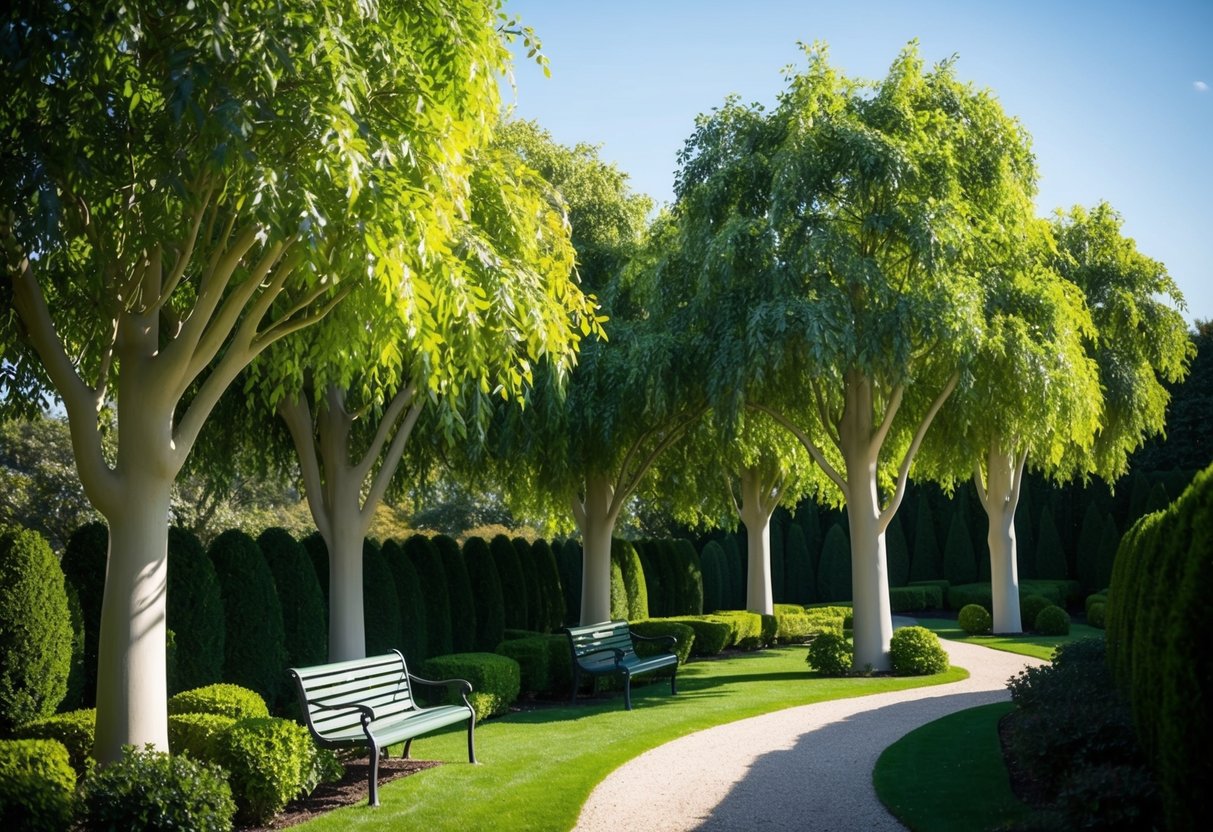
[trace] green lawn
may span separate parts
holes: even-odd
[[[942,638],[967,642],[1004,651],[1046,659],[1051,659],[1053,652],[1058,645],[1085,638],[1104,638],[1104,630],[1073,622],[1068,636],[1046,636],[1035,634],[1012,636],[998,635],[970,636],[961,629],[954,618],[923,618],[916,618],[919,624],[935,632]]]
[[[878,797],[895,816],[914,832],[967,832],[1000,828],[1009,822],[1021,819],[1031,810],[1012,793],[996,730],[999,719],[1014,707],[1007,701],[957,712],[916,729],[885,750],[877,762],[873,778]]]
[[[661,681],[633,690],[634,711],[624,712],[621,694],[575,706],[548,706],[487,721],[476,729],[478,766],[466,764],[465,732],[456,730],[414,742],[414,757],[450,762],[384,786],[380,791],[381,807],[373,810],[364,805],[340,809],[301,826],[309,830],[400,829],[455,830],[568,830],[594,786],[617,767],[647,750],[693,731],[797,705],[955,681],[968,677],[966,671],[957,668],[933,677],[820,678],[807,671],[804,646],[788,646],[716,660],[692,662],[679,670],[679,696],[670,697],[668,683]]]

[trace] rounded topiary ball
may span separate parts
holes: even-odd
[[[1070,630],[1070,615],[1063,609],[1055,605],[1051,605],[1039,611],[1034,624],[1035,630],[1044,635],[1068,635]]]
[[[991,614],[982,606],[978,604],[968,604],[959,611],[958,618],[959,625],[967,634],[972,635],[986,634],[990,633],[992,626]]]
[[[921,626],[913,626],[899,628],[892,636],[890,649],[893,671],[899,675],[929,675],[946,671],[949,666],[948,656],[942,647],[936,634]]]
[[[1106,602],[1098,602],[1090,604],[1087,614],[1088,623],[1090,626],[1102,629],[1106,628],[1106,612],[1107,606]]]
[[[1049,606],[1053,606],[1053,602],[1044,596],[1037,594],[1033,594],[1021,598],[1020,605],[1022,622],[1027,626],[1034,627],[1036,619],[1040,611]]]
[[[30,832],[54,832],[70,828],[72,822],[76,775],[70,764],[67,749],[58,741],[39,739],[0,740],[0,828]]]
[[[63,571],[45,539],[38,533],[15,527],[0,527],[0,734],[9,734],[16,726],[54,713],[67,692],[67,681],[71,666],[73,636]]]
[[[853,663],[852,645],[843,635],[833,632],[823,632],[815,637],[810,644],[806,660],[810,666],[825,676],[845,676],[850,670]]]

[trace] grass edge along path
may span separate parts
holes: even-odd
[[[1069,635],[1047,636],[1033,633],[1012,635],[991,635],[969,636],[958,624],[955,618],[920,617],[916,619],[918,624],[935,632],[939,637],[1046,660],[1050,660],[1057,646],[1084,638],[1104,638],[1104,630],[1072,621]]]
[[[1032,810],[1013,794],[1002,754],[998,732],[998,721],[1015,706],[1009,702],[999,702],[956,712],[913,730],[884,751],[878,760],[873,773],[873,782],[878,797],[888,810],[913,832],[969,832],[973,830],[1002,828],[1009,822],[1023,819]],[[924,760],[931,760],[931,765],[923,765]]]
[[[571,706],[546,706],[487,721],[476,729],[478,766],[466,764],[466,733],[453,731],[416,740],[413,751],[418,758],[443,760],[449,763],[388,784],[380,788],[381,807],[372,810],[364,804],[339,809],[294,828],[308,832],[421,828],[432,830],[569,830],[593,788],[617,767],[650,749],[695,731],[790,707],[825,701],[955,682],[969,675],[960,667],[929,677],[871,677],[821,678],[807,669],[804,646],[786,646],[714,660],[692,662],[679,669],[679,694],[671,698],[667,682],[661,680],[633,690],[634,711],[624,712],[621,693]]]

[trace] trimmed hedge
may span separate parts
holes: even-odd
[[[1088,610],[1087,615],[1087,622],[1090,626],[1102,629],[1106,626],[1106,614],[1107,606],[1106,602],[1101,601],[1092,604]]]
[[[890,654],[893,670],[897,675],[929,675],[945,672],[949,666],[948,656],[941,645],[937,635],[924,627],[911,626],[897,629],[893,634],[890,645]]]
[[[495,649],[496,645],[502,641],[504,629],[504,605],[502,589],[496,565],[487,543],[481,538],[473,537],[464,542],[463,557],[468,572],[472,596],[476,611],[476,629],[474,642],[475,650],[485,652]]]
[[[423,664],[423,675],[427,678],[439,680],[456,678],[466,680],[472,685],[473,691],[468,698],[478,721],[506,712],[518,697],[521,685],[521,672],[518,662],[508,657],[491,653],[476,652],[433,657]],[[445,701],[450,704],[461,704],[462,700],[455,691],[447,691]]]
[[[649,619],[650,622],[678,624],[690,627],[694,635],[690,654],[699,657],[717,655],[733,642],[735,628],[731,622],[717,619],[713,614],[704,616]]]
[[[1021,595],[1020,601],[1021,621],[1025,626],[1034,629],[1037,617],[1042,610],[1055,604],[1043,595],[1033,594],[1025,596]]]
[[[928,603],[928,589],[937,589],[933,587],[911,586],[890,586],[889,593],[891,609],[892,613],[916,612],[931,608]]]
[[[634,634],[646,637],[656,637],[673,636],[677,641],[673,651],[678,657],[678,663],[681,665],[686,663],[693,651],[696,637],[696,630],[688,624],[679,621],[650,619],[643,621],[629,622],[629,627]],[[662,644],[648,643],[637,639],[634,648],[639,656],[649,656],[668,651],[668,647]]]
[[[407,663],[417,667],[428,655],[428,633],[425,604],[420,586],[420,580],[411,560],[400,545],[394,539],[384,542],[381,552],[392,576],[397,596],[401,628],[399,645]]]
[[[847,675],[851,670],[853,658],[853,649],[850,641],[840,633],[832,632],[825,632],[816,636],[810,644],[806,657],[806,662],[821,675],[835,677]]]
[[[330,561],[326,544],[321,534],[317,531],[309,534],[300,540],[301,544],[312,562],[314,571],[324,602],[325,608],[328,609],[329,603]]]
[[[174,754],[187,753],[199,760],[213,761],[219,757],[219,738],[238,721],[234,717],[212,713],[181,713],[170,715],[168,719],[168,734],[170,751]]]
[[[60,565],[67,581],[75,588],[80,603],[84,633],[80,706],[90,707],[95,703],[97,676],[99,630],[108,554],[108,527],[102,522],[92,522],[78,528],[68,540]]]
[[[526,587],[527,606],[526,613],[526,626],[530,629],[537,631],[543,631],[543,621],[546,615],[545,608],[546,604],[539,581],[538,572],[532,554],[532,544],[523,537],[515,537],[510,540],[515,549],[522,579]]]
[[[969,604],[960,609],[958,616],[958,625],[969,635],[989,634],[992,628],[992,618],[990,612],[984,607],[978,604]]]
[[[1050,605],[1041,610],[1035,618],[1034,629],[1043,635],[1054,636],[1068,635],[1070,630],[1070,616],[1063,608],[1054,605]]]
[[[962,501],[955,501],[944,549],[944,576],[951,584],[968,584],[978,581],[978,571],[976,557],[971,535],[965,517]]]
[[[1065,552],[1051,509],[1047,505],[1040,514],[1035,561],[1035,573],[1038,578],[1067,578],[1067,569]]]
[[[372,540],[364,538],[362,547],[363,563],[362,579],[363,589],[364,645],[367,656],[385,654],[401,647],[402,618],[394,576],[379,546]]]
[[[325,662],[328,654],[328,637],[327,608],[313,562],[304,546],[283,528],[276,527],[263,530],[257,541],[273,577],[282,607],[285,645],[288,667],[307,667]]]
[[[225,832],[232,828],[232,817],[235,810],[231,790],[221,768],[183,756],[173,756],[157,751],[150,745],[143,750],[125,747],[121,759],[98,770],[84,780],[81,790],[81,825],[83,830],[140,830],[144,832],[175,832],[186,829],[196,832]]]
[[[786,596],[792,603],[806,603],[811,599],[814,576],[805,534],[799,524],[791,523],[786,534],[784,546],[784,559],[785,563],[784,586]],[[705,612],[709,611],[708,594],[708,566],[705,558],[706,548],[701,554],[701,568],[704,580],[704,602]]]
[[[517,550],[509,538],[502,534],[494,537],[489,543],[489,550],[495,564],[501,587],[504,609],[504,627],[530,630],[529,611],[530,600],[527,592],[526,580],[518,557]]]
[[[913,587],[920,587],[924,590],[927,609],[944,609],[950,583],[943,579],[932,580],[912,581],[906,586]]]
[[[96,710],[91,708],[56,714],[18,727],[14,732],[15,738],[26,739],[53,740],[61,744],[67,749],[70,764],[78,776],[83,777],[92,766],[92,755],[95,738]]]
[[[234,684],[220,683],[178,693],[168,699],[168,714],[216,714],[238,719],[270,716],[265,700],[257,692]]]
[[[0,740],[0,828],[25,832],[59,832],[70,827],[73,818],[76,782],[76,774],[70,763],[67,748],[55,740],[20,739],[16,740]]]
[[[891,588],[900,588],[906,586],[910,579],[910,560],[909,547],[904,533],[899,515],[895,513],[885,531],[887,559],[888,581]]]
[[[552,689],[551,666],[551,651],[549,647],[549,635],[538,634],[530,637],[503,640],[496,648],[495,653],[513,660],[519,665],[520,693],[548,693]]]
[[[404,551],[411,561],[419,579],[419,585],[426,615],[427,643],[427,656],[450,654],[452,645],[450,602],[446,584],[445,572],[437,549],[427,536],[415,533],[403,545]]]
[[[84,653],[85,633],[83,613],[78,593],[74,585],[65,581],[65,592],[67,599],[72,634],[71,659],[67,682],[67,691],[59,706],[62,710],[74,710],[82,707],[85,697],[85,662]]]
[[[644,572],[639,555],[632,543],[614,537],[611,542],[611,560],[618,564],[624,592],[626,610],[620,618],[628,620],[643,620],[649,618],[648,591]],[[614,603],[612,609],[614,614]]]
[[[247,534],[238,530],[229,530],[219,535],[211,544],[208,553],[214,565],[221,589],[225,616],[225,651],[222,677],[225,681],[257,691],[267,702],[276,703],[286,694],[286,654],[282,610],[272,575],[256,542]]]
[[[314,768],[317,752],[307,729],[293,721],[271,717],[251,717],[237,721],[216,738],[217,762],[226,770],[240,819],[251,824],[262,825],[284,808],[289,801],[312,790],[316,784]]]
[[[828,601],[848,601],[852,598],[850,546],[846,531],[841,523],[834,523],[825,536],[818,574],[818,595]]]
[[[682,607],[677,611],[682,614],[699,615],[703,613],[703,589],[702,572],[699,555],[693,543],[686,539],[678,539],[671,542],[673,557],[679,589],[679,601]]]
[[[731,625],[731,634],[727,646],[734,646],[742,650],[755,650],[766,646],[764,642],[764,633],[774,634],[774,621],[764,627],[764,618],[761,614],[743,610],[718,611],[706,619],[720,621]]]
[[[564,598],[565,615],[563,623],[570,624],[577,622],[580,617],[583,563],[581,546],[576,540],[568,539],[553,549],[556,556]]]
[[[213,564],[196,535],[186,529],[173,527],[168,530],[168,562],[166,627],[174,633],[176,651],[173,670],[168,679],[168,693],[173,693],[220,681],[223,677],[225,646],[224,610],[219,580]]]
[[[701,566],[703,574],[704,588],[704,612],[709,613],[726,607],[724,600],[727,594],[725,555],[723,549],[716,540],[707,542],[701,553]]]
[[[946,596],[948,609],[959,610],[966,606],[973,605],[980,605],[988,610],[993,608],[991,584],[987,582],[977,583],[955,584],[948,586]]]
[[[928,500],[925,495],[920,493],[917,500],[917,510],[914,525],[914,541],[910,569],[911,584],[923,581],[938,580],[943,574],[943,558],[935,528],[935,523]]]
[[[470,652],[476,648],[477,611],[473,599],[470,578],[463,554],[457,542],[449,535],[437,535],[431,539],[444,568],[450,605],[452,648],[454,652]]]
[[[532,552],[544,599],[544,616],[541,628],[543,632],[554,632],[564,625],[566,615],[565,594],[560,582],[560,574],[552,547],[545,540],[537,540],[532,546]]]
[[[0,733],[9,733],[16,725],[51,715],[66,695],[68,678],[71,667],[73,635],[63,572],[45,539],[39,533],[14,527],[0,527]]]
[[[1091,606],[1096,603],[1107,603],[1107,591],[1105,591],[1089,594],[1084,600],[1084,614],[1089,617]]]

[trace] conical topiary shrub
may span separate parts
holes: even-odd
[[[257,540],[275,581],[283,612],[284,634],[288,666],[305,667],[325,662],[328,654],[328,635],[327,610],[312,560],[303,545],[283,528],[275,527],[264,530]]]
[[[1053,521],[1053,513],[1047,505],[1041,512],[1037,541],[1035,564],[1037,577],[1043,579],[1063,579],[1067,577],[1066,557],[1057,528]]]
[[[898,587],[905,586],[910,580],[910,558],[908,546],[903,530],[899,514],[894,514],[886,530],[886,553],[888,568],[888,579],[890,587]]]
[[[704,612],[709,613],[724,608],[723,601],[725,589],[724,582],[724,553],[718,541],[713,540],[706,543],[701,553],[701,566],[703,571],[704,585]],[[805,557],[807,561],[807,551]]]
[[[489,549],[496,567],[501,586],[504,605],[504,621],[506,629],[529,629],[529,602],[526,582],[516,548],[510,539],[504,535],[497,535],[489,542]]]
[[[404,544],[404,551],[411,561],[417,574],[426,611],[426,624],[428,639],[428,651],[431,657],[451,654],[452,648],[450,607],[445,573],[438,551],[427,536],[417,534],[410,537]]]
[[[174,527],[169,529],[166,626],[174,633],[175,659],[168,683],[168,693],[172,694],[221,681],[225,651],[224,610],[219,582],[213,564],[195,534],[183,528]]]
[[[930,505],[930,500],[924,495],[920,495],[915,524],[914,546],[912,550],[910,576],[911,581],[938,580],[944,577],[942,554],[935,531],[935,524]]]
[[[420,585],[420,580],[410,558],[397,541],[387,540],[380,550],[392,575],[397,595],[400,614],[400,648],[409,666],[416,668],[429,656],[428,629],[426,625],[426,609]]]
[[[953,512],[944,552],[944,577],[953,585],[973,583],[977,580],[978,572],[972,541],[963,510],[958,510]]]
[[[835,523],[825,536],[818,579],[818,585],[823,601],[848,601],[852,599],[851,558],[849,539],[841,523]]]
[[[98,639],[108,553],[108,528],[103,522],[93,522],[80,527],[70,537],[60,564],[66,579],[75,589],[80,603],[84,633],[81,686],[83,707],[92,707],[95,703],[97,681]]]
[[[402,630],[400,608],[393,575],[378,544],[372,540],[364,539],[363,550],[363,579],[365,647],[367,655],[381,655],[401,648],[401,634]]]
[[[565,612],[564,591],[560,584],[560,577],[553,549],[546,541],[539,539],[532,546],[532,554],[543,591],[544,605],[543,632],[553,632],[564,626]]]
[[[504,600],[497,568],[486,541],[478,537],[471,537],[463,544],[463,557],[468,573],[473,601],[476,611],[476,629],[474,647],[477,652],[492,652],[503,639],[504,631]]]
[[[448,535],[437,535],[431,539],[442,562],[446,579],[451,615],[452,652],[459,653],[475,651],[476,627],[476,610],[473,602],[470,580],[462,552],[457,542]]]

